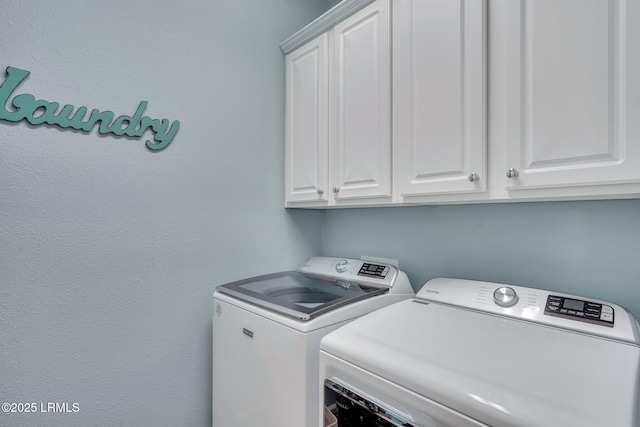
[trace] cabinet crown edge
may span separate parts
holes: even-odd
[[[280,44],[280,48],[285,55],[291,52],[329,30],[337,24],[370,4],[374,3],[376,0],[343,0],[335,6],[316,19]]]

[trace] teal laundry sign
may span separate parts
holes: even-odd
[[[0,87],[0,120],[15,122],[25,120],[33,125],[47,124],[89,132],[97,125],[99,134],[113,134],[118,136],[141,137],[149,129],[154,135],[153,140],[146,140],[146,147],[153,151],[163,150],[173,141],[181,123],[177,120],[172,122],[167,119],[154,119],[143,115],[148,103],[147,101],[141,101],[132,116],[122,115],[116,118],[113,112],[94,109],[88,114],[89,109],[85,106],[76,107],[67,103],[61,109],[59,102],[51,102],[44,100],[36,100],[34,96],[29,94],[21,94],[14,96],[11,101],[12,109],[7,109],[9,99],[16,89],[26,78],[31,72],[8,66],[6,70],[6,78]]]

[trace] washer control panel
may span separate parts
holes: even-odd
[[[397,278],[401,275],[399,271],[395,266],[383,263],[373,262],[353,259],[324,257],[312,257],[305,262],[297,271],[307,274],[319,275],[331,280],[338,279],[344,282],[354,283],[379,287],[386,287],[390,288],[394,287]]]
[[[382,265],[369,263],[364,262],[362,265],[358,273],[359,276],[364,276],[384,279],[390,270],[389,266]]]
[[[615,319],[615,311],[611,306],[595,302],[585,300],[581,300],[550,294],[547,299],[544,314],[546,315],[562,317],[574,320],[597,324],[613,328]]]

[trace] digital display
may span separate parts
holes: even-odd
[[[358,276],[363,276],[372,277],[378,279],[384,279],[389,271],[389,267],[384,265],[376,264],[370,264],[366,262],[363,263],[358,272]]]
[[[361,275],[380,279],[384,279],[389,271],[389,267],[382,265],[375,264],[363,263],[357,275]]]
[[[585,305],[584,301],[580,301],[576,300],[568,299],[565,298],[563,304],[563,308],[571,310],[582,311],[584,311],[584,307]]]

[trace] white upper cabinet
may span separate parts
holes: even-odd
[[[485,59],[486,55],[485,14],[486,1],[481,0],[395,0],[394,5],[394,86],[394,122],[395,128],[397,192],[402,196],[481,192],[486,190],[485,95]]]
[[[640,0],[344,0],[281,45],[286,55],[286,206],[321,207],[435,203],[473,203],[493,201],[640,198]]]
[[[387,197],[391,201],[391,155],[390,40],[390,0],[379,0],[334,27],[333,55],[330,108],[331,113],[330,128],[332,143],[330,147],[330,174],[333,184],[332,189],[337,200],[360,198]]]
[[[285,125],[285,182],[286,200],[294,202],[315,201],[328,201],[328,159],[328,81],[327,34],[322,34],[314,40],[299,48],[285,57],[286,77],[285,93],[286,98]]]
[[[390,0],[356,0],[343,3],[338,8],[339,14],[329,12],[330,20],[343,13],[348,15],[334,23],[319,36],[286,54],[285,185],[285,206],[316,207],[391,203],[391,127]],[[315,31],[315,21],[310,26]]]
[[[637,0],[514,0],[507,2],[505,26],[506,54],[506,117],[505,124],[506,146],[505,185],[509,190],[535,188],[568,187],[640,182],[640,69],[639,65],[640,17]]]

